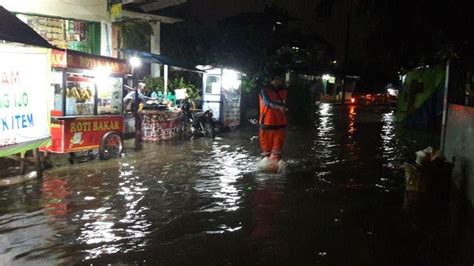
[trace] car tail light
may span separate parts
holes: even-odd
[[[355,98],[351,98],[351,103],[355,103]]]

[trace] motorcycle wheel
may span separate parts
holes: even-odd
[[[205,133],[204,131],[206,137],[215,138],[216,133],[215,130],[214,125],[210,123],[205,123],[204,127],[205,131]]]

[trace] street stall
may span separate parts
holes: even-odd
[[[49,117],[47,106],[48,99],[47,94],[49,87],[49,58],[51,50],[51,45],[33,30],[5,9],[0,6],[0,74],[1,78],[0,83],[0,157],[7,157],[20,161],[20,174],[24,174],[25,170],[26,155],[28,151],[33,151],[36,171],[36,175],[39,179],[42,173],[38,148],[48,143],[50,139],[48,123]]]
[[[132,58],[138,58],[142,63],[159,64],[164,66],[164,91],[161,95],[155,94],[150,100],[145,102],[142,107],[138,112],[141,122],[139,135],[143,141],[156,141],[173,138],[178,135],[179,132],[183,131],[183,122],[181,110],[176,106],[172,106],[172,99],[181,99],[180,95],[173,95],[168,89],[168,71],[170,67],[177,70],[183,70],[203,73],[198,69],[187,65],[165,56],[144,52],[124,49],[120,51],[126,56]],[[134,129],[133,123],[130,118],[128,120],[127,133]]]
[[[54,101],[51,113],[51,144],[45,148],[46,151],[56,153],[70,153],[72,157],[75,152],[86,151],[98,148],[101,160],[119,156],[123,148],[122,134],[124,129],[124,117],[122,113],[122,102],[123,80],[129,69],[126,61],[113,58],[98,56],[70,50],[52,50],[52,85],[54,89]]]
[[[202,67],[202,69],[206,69],[203,78],[203,90],[202,94],[203,100],[203,110],[210,109],[213,111],[214,116],[224,128],[234,128],[240,125],[240,110],[241,92],[240,88],[242,73],[234,70],[223,68]]]
[[[183,130],[182,124],[181,112],[176,109],[174,110],[141,110],[139,111],[142,118],[142,141],[155,141],[169,139],[174,137]]]

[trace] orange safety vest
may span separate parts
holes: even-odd
[[[278,90],[271,87],[264,87],[261,91],[259,96],[260,114],[259,119],[260,127],[263,129],[276,129],[285,128],[287,124],[287,118],[285,112],[275,108],[268,107],[268,101],[276,104],[285,105],[287,100],[287,89],[280,89]],[[266,102],[264,99],[263,93],[266,97]]]

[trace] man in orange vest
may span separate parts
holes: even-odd
[[[286,105],[288,93],[285,87],[285,82],[281,74],[283,73],[275,72],[270,83],[262,88],[259,97],[260,112],[259,119],[260,128],[259,135],[260,145],[264,156],[273,160],[277,161],[281,159],[282,146],[283,146],[286,135],[287,118],[286,115],[287,109]]]

